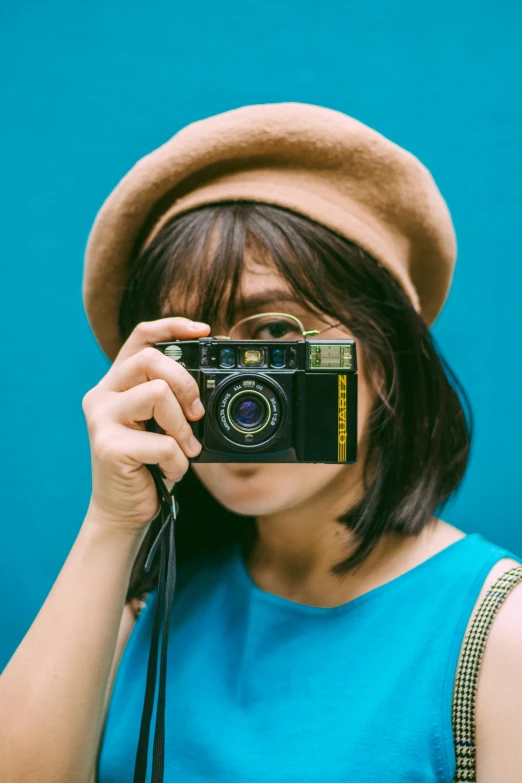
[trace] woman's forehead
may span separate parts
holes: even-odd
[[[271,280],[262,285],[247,285],[239,290],[234,309],[235,319],[257,312],[295,310],[298,305],[296,297],[289,287],[285,287],[277,280]],[[200,298],[195,294],[183,298],[173,293],[163,309],[164,314],[170,314],[173,310],[173,305],[177,306],[178,313],[197,320],[201,314]],[[226,308],[226,302],[222,302],[222,306],[213,308],[220,315],[224,315]]]
[[[238,292],[242,299],[246,299],[254,297],[264,290],[279,290],[284,292],[288,295],[293,298],[293,294],[289,286],[276,268],[272,260],[265,257],[260,258],[258,254],[246,251],[241,270]]]
[[[209,322],[213,328],[225,329],[242,318],[256,313],[274,311],[302,315],[309,311],[323,310],[316,301],[312,306],[305,290],[314,284],[303,275],[305,285],[294,290],[294,285],[287,279],[267,250],[256,243],[249,243],[244,249],[239,265],[231,263],[228,271],[225,257],[220,258],[218,265],[214,267],[216,259],[212,254],[199,258],[195,264],[187,264],[171,291],[163,311],[164,315],[182,315],[192,319]]]
[[[234,294],[234,310],[239,317],[266,305],[285,304],[295,303],[297,298],[291,287],[272,264],[251,259],[245,259]],[[165,305],[164,312],[171,312],[173,305],[189,317],[197,318],[201,308],[201,303],[204,298],[208,302],[208,292],[204,292],[197,286],[191,285],[189,280],[187,285],[178,285],[173,288]],[[227,302],[225,297],[214,309],[221,312],[226,309]]]
[[[254,263],[245,263],[242,270],[237,295],[237,305],[239,309],[269,302],[284,301],[294,301],[296,296],[288,284],[276,270],[273,265]]]

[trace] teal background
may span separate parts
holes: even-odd
[[[456,499],[441,516],[465,531],[478,531],[520,555],[522,544],[519,504],[522,427],[520,419],[520,252],[522,99],[520,94],[522,7],[511,0],[489,4],[443,0],[427,7],[415,2],[376,0],[372,4],[331,2],[197,3],[107,1],[78,5],[50,0],[44,3],[4,0],[0,9],[2,76],[0,96],[3,120],[1,145],[3,242],[0,295],[2,361],[1,406],[4,420],[2,441],[0,571],[3,613],[0,647],[0,670],[5,665],[39,610],[65,560],[83,519],[90,493],[90,460],[80,400],[109,367],[89,331],[81,301],[82,256],[88,232],[101,202],[135,161],[189,122],[245,104],[294,100],[325,105],[349,113],[413,152],[430,168],[453,214],[460,246],[453,288],[432,333],[470,395],[476,417],[476,438],[469,471]]]

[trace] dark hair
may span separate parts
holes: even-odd
[[[362,249],[327,228],[289,210],[271,205],[248,202],[230,202],[200,207],[169,220],[146,249],[135,255],[121,303],[119,324],[123,341],[139,322],[161,318],[167,310],[209,323],[233,324],[241,295],[239,284],[245,250],[253,248],[266,255],[291,288],[297,300],[309,310],[340,320],[355,336],[359,354],[363,351],[365,372],[376,394],[369,418],[362,498],[337,521],[353,532],[356,545],[350,555],[331,568],[339,577],[357,567],[368,557],[383,534],[394,531],[406,535],[417,535],[429,522],[436,510],[442,510],[461,482],[468,464],[473,426],[471,406],[463,387],[440,353],[426,325],[393,275]],[[234,514],[215,501],[190,468],[175,489],[181,510],[176,523],[176,552],[178,565],[202,552],[214,552],[234,539],[246,550],[256,539],[255,519]],[[152,522],[137,555],[130,578],[127,601],[153,589],[157,583],[159,557],[148,576],[142,568],[159,526]]]

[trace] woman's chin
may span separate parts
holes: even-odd
[[[284,497],[290,487],[281,484],[281,475],[278,482],[275,465],[252,463],[208,463],[194,466],[196,472],[201,481],[221,504],[236,514],[247,516],[261,516],[279,511],[291,502],[289,497]]]
[[[192,465],[196,474],[209,491],[223,506],[240,515],[260,517],[292,509],[333,485],[338,488],[347,485],[337,480],[353,466],[332,464],[295,463],[197,463]]]

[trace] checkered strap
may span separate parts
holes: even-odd
[[[453,729],[456,760],[456,770],[453,783],[476,783],[475,711],[476,697],[476,689],[480,667],[488,634],[494,619],[506,597],[517,584],[522,581],[522,565],[510,569],[493,584],[485,596],[464,638],[460,659],[457,669],[453,698],[452,713]]]

